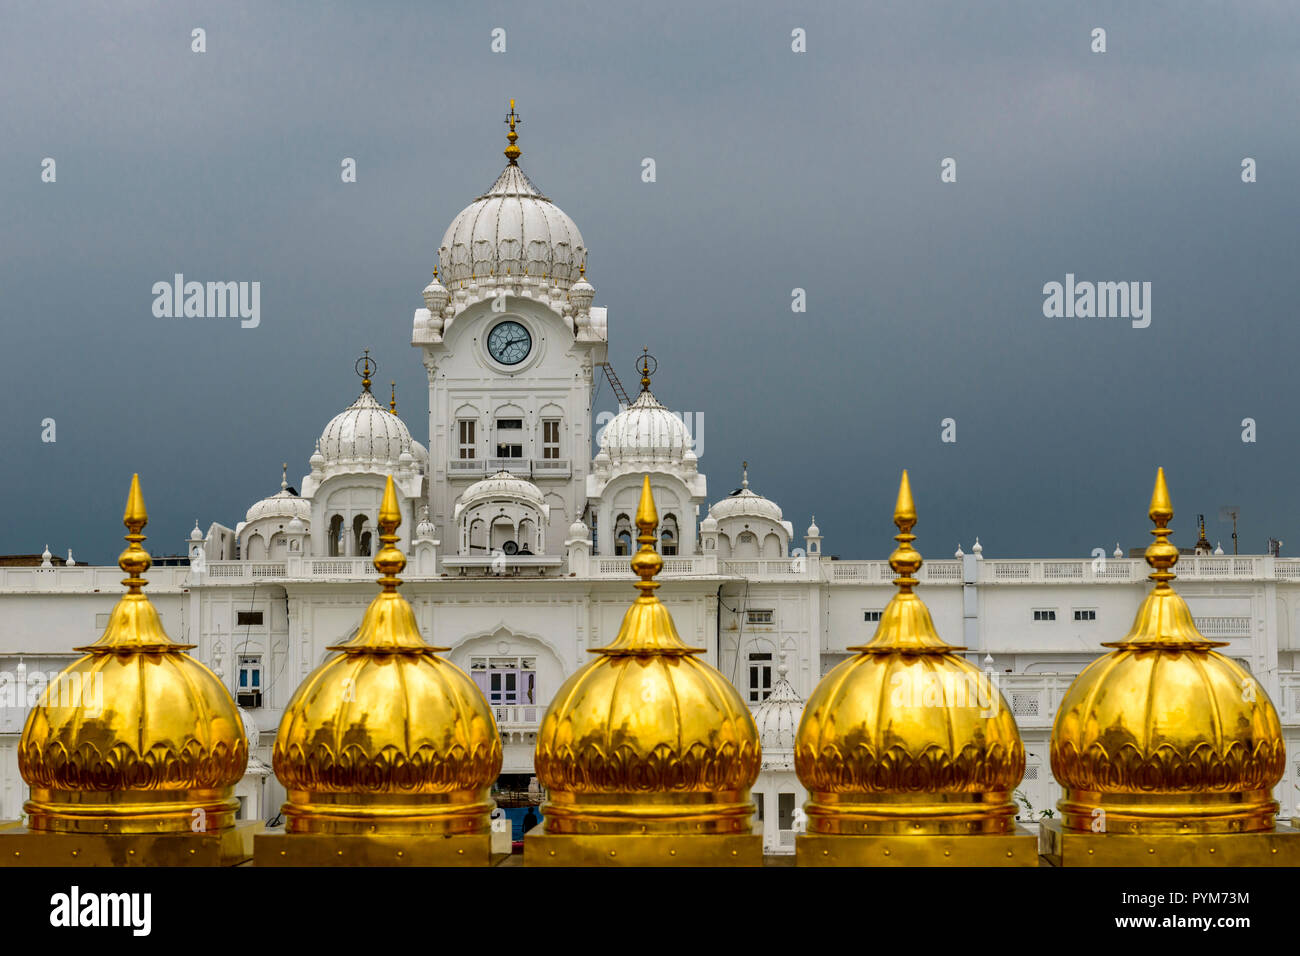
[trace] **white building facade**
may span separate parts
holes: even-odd
[[[267,766],[280,715],[301,680],[356,629],[377,588],[371,559],[385,477],[394,475],[403,516],[399,546],[409,555],[403,591],[415,608],[424,636],[473,676],[493,707],[505,746],[504,773],[526,788],[537,726],[560,683],[614,636],[634,593],[629,562],[641,476],[649,474],[660,517],[659,539],[665,562],[660,593],[686,642],[700,647],[758,712],[765,753],[761,826],[769,852],[790,851],[803,797],[788,753],[799,710],[821,676],[869,637],[894,590],[883,539],[878,561],[827,558],[814,521],[799,541],[777,503],[751,489],[747,469],[738,492],[711,500],[687,425],[652,393],[648,364],[639,390],[597,436],[591,400],[608,356],[608,318],[585,274],[586,249],[576,225],[523,175],[512,137],[508,164],[491,188],[454,218],[440,245],[437,270],[413,319],[412,339],[428,378],[427,447],[370,393],[369,358],[360,363],[362,392],[323,427],[298,493],[283,476],[280,491],[254,504],[233,528],[218,522],[190,533],[188,567],[154,567],[147,590],[172,638],[188,644],[226,683],[258,731],[257,758],[240,790],[245,816],[273,817],[285,795]],[[925,562],[919,590],[942,636],[993,673],[1021,728],[1029,758],[1021,793],[1027,821],[1052,808],[1059,795],[1048,765],[1048,737],[1058,701],[1077,673],[1127,630],[1148,587],[1141,559],[1001,559],[976,553]],[[48,680],[100,634],[121,591],[117,567],[70,566],[47,560],[45,567],[0,567],[0,819],[18,818],[27,793],[17,768],[17,744],[28,709]],[[1300,559],[1202,553],[1179,560],[1178,585],[1202,631],[1254,674],[1281,712],[1292,760],[1276,795],[1286,816],[1300,811]]]

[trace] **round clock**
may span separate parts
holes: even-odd
[[[490,332],[487,339],[488,352],[494,360],[503,365],[510,366],[517,365],[529,355],[532,343],[529,331],[521,323],[511,320],[499,322]]]

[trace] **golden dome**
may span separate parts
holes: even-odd
[[[19,770],[32,792],[24,807],[31,830],[121,833],[214,831],[233,826],[238,805],[232,790],[245,772],[248,754],[242,723],[228,689],[206,666],[183,652],[195,646],[173,643],[164,631],[156,611],[142,590],[151,559],[141,544],[147,517],[137,475],[132,480],[124,517],[128,546],[118,558],[127,590],[113,610],[103,636],[91,646],[74,648],[86,654],[68,666],[50,683],[26,720],[18,751]]]
[[[695,656],[704,649],[687,647],[677,633],[668,608],[653,594],[659,583],[652,580],[664,565],[653,545],[658,519],[647,475],[636,517],[641,547],[630,561],[641,591],[626,614],[618,635],[610,645],[593,651],[601,655],[569,678],[552,700],[539,731],[534,762],[539,780],[549,790],[549,801],[542,809],[547,834],[749,834],[754,806],[749,792],[760,771],[760,747],[755,723],[745,702],[721,673]]]
[[[848,648],[858,655],[836,666],[814,689],[804,711],[795,742],[795,771],[810,795],[805,807],[810,834],[959,834],[1011,832],[1016,808],[1011,795],[1025,772],[1025,753],[1014,718],[994,683],[937,636],[927,606],[912,592],[923,558],[911,545],[916,516],[907,474],[904,470],[894,515],[899,545],[889,559],[899,589],[882,614],[875,635],[867,645]]]
[[[389,476],[378,517],[382,547],[374,559],[382,589],[367,609],[356,637],[329,649],[337,652],[303,681],[283,714],[273,750],[273,769],[289,795],[283,810],[287,832],[387,834],[452,834],[487,833],[493,803],[488,793],[502,766],[502,744],[491,710],[470,677],[422,639],[411,605],[396,592],[406,557],[395,546],[401,518],[393,481]]]
[[[1226,643],[1207,640],[1198,632],[1184,600],[1170,586],[1179,550],[1167,540],[1173,511],[1162,469],[1158,471],[1149,513],[1157,540],[1145,551],[1155,585],[1139,609],[1132,627],[1123,641],[1103,644],[1116,650],[1085,667],[1068,690],[1057,713],[1051,739],[1051,769],[1065,792],[1059,804],[1065,829],[1137,833],[1213,833],[1271,829],[1278,806],[1271,793],[1284,774],[1285,748],[1277,712],[1263,689],[1242,667],[1212,649]]]

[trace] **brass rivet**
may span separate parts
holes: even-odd
[[[1093,855],[1094,854],[1094,850],[1091,848],[1089,848],[1088,851],[1089,855]]]
[[[616,851],[610,849],[609,854],[612,857],[616,856]]]
[[[1007,851],[1006,856],[1010,858],[1011,857],[1013,856],[1013,851],[1008,850],[1010,851]]]
[[[891,850],[887,848],[884,851],[884,855],[887,856],[891,855]]]
[[[670,856],[674,856],[678,853],[676,849],[670,849],[669,854],[670,852]]]
[[[132,849],[131,848],[128,852],[129,855],[135,855],[136,850]]]
[[[462,849],[458,849],[458,855],[462,855],[464,854],[464,850]]]
[[[829,850],[824,849],[823,852],[823,856],[829,856]]]
[[[1216,852],[1216,849],[1214,848],[1210,848],[1209,851],[1212,854]]]
[[[74,857],[78,856],[79,852],[79,850],[75,849],[71,851],[71,855]]]
[[[944,856],[947,857],[951,856],[951,851],[946,849],[944,851]]]
[[[552,850],[548,852],[550,856],[553,857],[557,854],[554,850]]]
[[[197,852],[192,847],[189,851],[190,854],[193,855]]]
[[[281,856],[286,856],[288,851],[282,850],[280,851],[279,851]]]
[[[338,856],[342,856],[343,854],[343,850],[340,850],[336,852]]]
[[[1155,851],[1154,848],[1149,848],[1148,851],[1149,854],[1154,854]]]
[[[400,850],[398,850],[396,854],[399,858],[404,856],[404,851]]]

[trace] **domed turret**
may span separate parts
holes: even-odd
[[[137,476],[133,476],[124,516],[128,545],[119,558],[127,591],[114,608],[102,637],[89,647],[75,648],[85,655],[65,668],[48,686],[26,720],[18,750],[18,766],[32,793],[25,806],[30,830],[112,835],[196,832],[195,821],[202,820],[204,833],[233,827],[238,805],[232,789],[244,774],[249,752],[241,720],[227,688],[206,666],[183,652],[194,647],[170,641],[155,609],[142,590],[151,559],[141,544],[147,516]]]
[[[250,507],[246,513],[245,525],[266,518],[282,519],[287,522],[298,518],[305,522],[310,522],[311,506],[309,501],[291,492],[288,487],[287,478],[287,465],[284,465],[280,492],[259,501]],[[190,539],[194,540],[192,531]],[[199,540],[203,539],[200,532]]]
[[[682,462],[688,456],[694,458],[690,433],[680,416],[676,415],[658,401],[646,385],[635,401],[606,424],[599,438],[600,454],[606,457],[614,467],[624,463],[643,464],[659,462]]]
[[[662,559],[652,546],[658,517],[646,475],[636,516],[641,548],[630,560],[641,593],[627,613],[617,636],[594,660],[567,680],[549,706],[538,733],[535,760],[539,780],[550,791],[543,810],[545,832],[526,836],[526,862],[535,864],[692,865],[722,861],[757,865],[761,858],[761,839],[751,833],[751,789],[759,773],[761,756],[756,726],[744,701],[722,674],[696,657],[703,649],[688,647],[677,634],[670,613],[654,594]]]
[[[519,149],[515,129],[517,119],[512,99],[506,155],[509,163],[489,190],[459,213],[446,230],[438,251],[442,278],[448,288],[494,282],[506,277],[542,277],[560,289],[568,289],[578,278],[586,257],[586,246],[574,221],[539,191],[518,166]]]
[[[502,746],[494,718],[481,692],[466,673],[435,652],[448,649],[431,646],[421,638],[411,605],[397,593],[405,557],[395,546],[401,519],[393,479],[389,476],[378,518],[382,547],[374,559],[382,590],[368,607],[356,637],[329,649],[335,653],[300,684],[282,718],[273,751],[273,767],[289,798],[283,809],[286,833],[277,847],[296,846],[296,836],[314,834],[413,838],[423,835],[439,839],[461,835],[483,837],[477,860],[486,864],[489,815],[493,805],[488,793],[502,766]],[[397,841],[386,860],[398,863],[404,841]],[[417,862],[415,852],[405,862]]]
[[[1051,767],[1063,790],[1060,822],[1065,831],[1097,832],[1099,819],[1106,834],[1214,834],[1272,830],[1278,806],[1272,793],[1285,771],[1285,747],[1278,714],[1263,688],[1242,667],[1213,649],[1226,643],[1207,640],[1198,632],[1185,601],[1171,587],[1179,550],[1167,540],[1173,511],[1162,468],[1158,472],[1149,511],[1156,539],[1145,552],[1155,586],[1140,607],[1129,633],[1121,641],[1103,644],[1115,649],[1083,670],[1065,694],[1055,720],[1051,740]]]
[[[890,557],[899,590],[884,610],[874,637],[866,645],[848,648],[857,655],[839,665],[822,679],[807,702],[797,735],[795,762],[798,777],[810,793],[806,807],[809,835],[900,837],[884,846],[884,854],[919,851],[918,838],[971,836],[984,840],[1013,832],[1016,808],[1012,795],[1025,770],[1025,752],[1014,718],[994,683],[938,636],[926,606],[913,591],[923,558],[912,546],[916,515],[907,474],[904,470],[894,515],[899,545]],[[1036,863],[1035,847],[1029,845],[1017,863]],[[1010,858],[1018,851],[1009,844],[1005,849]],[[1032,842],[1031,835],[1007,838]],[[945,862],[921,858],[911,862]]]
[[[778,678],[772,686],[770,694],[753,712],[762,750],[762,769],[767,770],[793,770],[796,735],[804,704],[787,677],[788,669],[783,656],[778,668]]]
[[[369,357],[367,348],[366,354],[358,363],[358,372],[362,378],[363,391],[350,406],[332,418],[323,431],[317,443],[317,453],[321,455],[320,468],[341,464],[357,465],[394,465],[401,460],[402,452],[411,452],[418,461],[424,453],[422,447],[414,444],[407,425],[392,410],[384,408],[371,393],[371,376],[377,369],[376,363]],[[318,470],[316,454],[312,455],[313,474]]]

